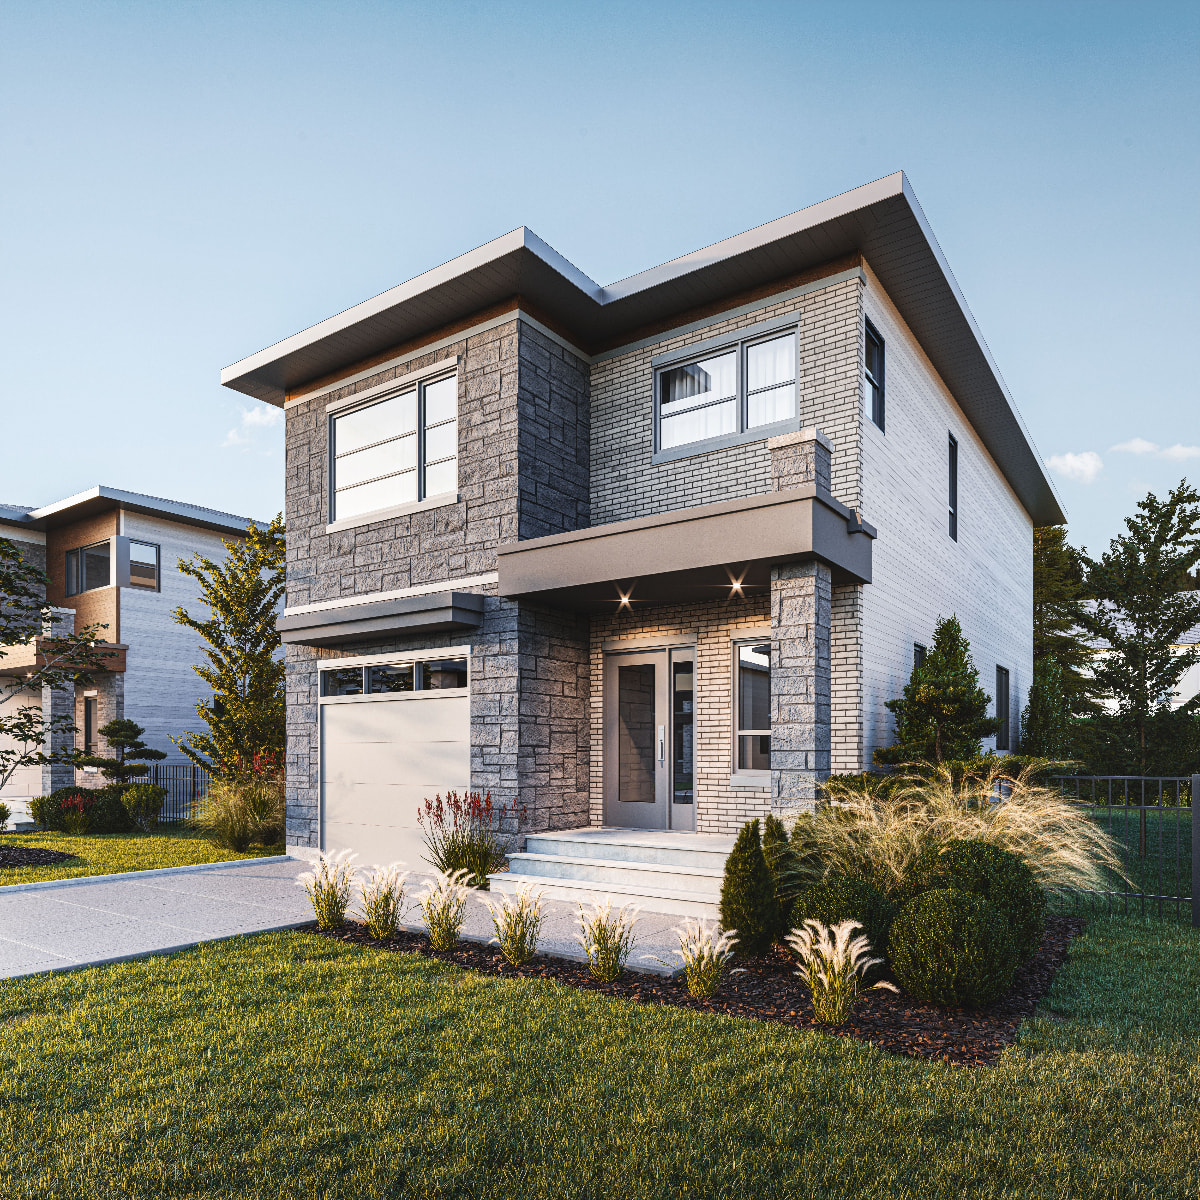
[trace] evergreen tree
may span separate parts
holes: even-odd
[[[720,923],[725,932],[735,931],[738,940],[735,949],[739,956],[760,957],[768,951],[775,939],[780,919],[772,878],[762,847],[759,821],[754,819],[743,826],[726,862],[720,900]]]
[[[1034,528],[1033,557],[1033,647],[1036,685],[1038,664],[1053,660],[1058,665],[1059,689],[1067,701],[1070,715],[1085,715],[1099,710],[1092,697],[1093,685],[1090,673],[1093,651],[1083,634],[1080,623],[1080,602],[1085,596],[1085,573],[1082,554],[1068,543],[1064,525]]]
[[[1200,696],[1194,697],[1172,715],[1174,691],[1184,673],[1200,660],[1200,649],[1177,650],[1182,635],[1200,621],[1200,592],[1180,589],[1180,581],[1200,563],[1200,494],[1184,480],[1161,502],[1152,492],[1138,504],[1138,512],[1124,522],[1129,532],[1112,540],[1108,551],[1096,560],[1084,556],[1088,590],[1095,601],[1081,612],[1081,624],[1103,651],[1094,659],[1093,674],[1097,689],[1115,701],[1116,711],[1111,718],[1100,718],[1100,724],[1114,724],[1109,737],[1127,745],[1132,758],[1127,766],[1144,775],[1163,758],[1166,746],[1156,744],[1156,727],[1173,740],[1178,727],[1191,737],[1186,719],[1200,711]]]
[[[193,668],[212,690],[212,702],[199,701],[195,710],[207,727],[207,733],[189,732],[173,740],[188,757],[220,777],[239,772],[259,758],[282,759],[285,743],[284,664],[280,655],[281,640],[276,630],[277,607],[284,593],[285,529],[280,515],[265,530],[250,522],[245,539],[224,542],[228,554],[220,564],[199,556],[180,562],[179,569],[199,582],[210,616],[202,621],[181,607],[175,610],[175,620],[200,634],[208,662]]]
[[[146,772],[146,763],[166,759],[166,753],[150,748],[140,740],[145,728],[130,719],[118,718],[107,723],[98,730],[115,753],[115,757],[91,755],[78,755],[74,760],[76,765],[97,767],[107,780],[120,784],[124,784]]]
[[[1072,724],[1071,701],[1063,687],[1063,670],[1058,660],[1051,655],[1040,659],[1035,658],[1032,684],[1028,694],[1028,702],[1022,716],[1020,750],[1025,756],[1062,761],[1072,756]]]
[[[783,822],[772,813],[765,818],[762,834],[762,844],[763,852],[771,877],[778,910],[778,921],[776,929],[776,940],[781,940],[787,931],[786,923],[791,904],[799,888],[798,865]]]
[[[996,733],[999,723],[986,715],[991,699],[981,688],[971,652],[955,615],[937,622],[932,645],[923,662],[916,665],[900,699],[886,702],[896,718],[897,744],[875,752],[875,761],[881,764],[954,761],[975,758],[980,752],[980,738]]]

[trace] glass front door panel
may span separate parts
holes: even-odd
[[[694,801],[694,664],[689,661],[672,661],[672,803],[692,805]]]
[[[618,666],[617,692],[618,724],[617,736],[618,798],[622,803],[654,804],[656,800],[656,786],[655,665],[651,663]]]

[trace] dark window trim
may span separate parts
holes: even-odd
[[[162,562],[161,545],[136,538],[128,538],[131,554],[131,576],[130,587],[135,588],[140,591],[150,591],[161,592],[161,580]],[[152,547],[155,552],[155,586],[151,588],[132,582],[132,549],[133,545]]]
[[[872,402],[871,419],[881,432],[885,432],[886,404],[885,382],[886,364],[884,340],[870,320],[865,320],[864,373],[876,387]],[[877,344],[879,367],[878,377],[867,367],[866,342],[872,340]]]
[[[473,672],[469,654],[454,654],[433,650],[382,662],[372,661],[359,666],[345,663],[335,666],[318,666],[318,695],[320,700],[383,697],[397,697],[424,694],[440,694],[469,691]],[[460,688],[427,688],[423,686],[421,667],[439,663],[465,661],[467,668],[467,683]],[[413,689],[406,692],[368,692],[369,669],[381,667],[411,667],[413,671]],[[360,691],[343,696],[325,694],[325,678],[326,673],[357,670],[360,676]]]
[[[101,539],[99,541],[67,550],[64,556],[64,596],[79,595],[89,591],[98,590],[111,586],[113,577],[112,556],[112,539]],[[86,582],[86,575],[84,559],[86,552],[101,546],[109,547],[109,571],[108,582],[93,588],[83,586]],[[75,556],[76,566],[75,577],[78,585],[73,591],[70,587],[71,572],[70,563],[72,556]]]
[[[948,444],[948,532],[951,539],[958,541],[958,525],[959,513],[958,490],[958,443],[955,437],[950,433]]]
[[[926,646],[918,643],[914,643],[913,648],[913,669],[915,670],[923,664],[926,660],[928,651]]]
[[[1011,703],[1010,674],[1007,668],[996,665],[996,694],[995,699],[996,717],[1001,723],[996,735],[996,749],[1006,751],[1011,750]]]
[[[759,441],[801,428],[799,376],[800,368],[799,317],[790,315],[777,325],[773,322],[739,331],[727,338],[708,339],[653,360],[652,389],[652,463],[656,464],[741,444]],[[661,444],[661,397],[660,380],[663,373],[702,358],[714,357],[730,351],[737,351],[736,376],[737,428],[730,433],[662,449]],[[790,333],[795,340],[794,350],[793,415],[780,421],[751,427],[746,424],[748,401],[746,385],[746,359],[748,348],[758,343],[777,339]]]

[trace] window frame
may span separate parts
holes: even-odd
[[[773,650],[770,632],[766,631],[758,636],[740,636],[731,640],[732,705],[731,779],[742,781],[754,781],[764,786],[770,783],[771,769],[739,768],[739,739],[743,736],[761,736],[772,737],[772,730],[743,730],[741,724],[740,649],[747,646],[766,645],[770,647],[768,673],[768,698],[771,694],[771,675],[773,671]],[[768,721],[770,718],[770,702],[768,708]]]
[[[135,538],[129,538],[130,554],[130,581],[129,586],[143,592],[161,592],[162,575],[161,577],[162,562],[161,545]],[[155,555],[155,585],[151,587],[133,582],[132,571],[132,549],[134,545],[153,548]]]
[[[374,702],[418,699],[440,696],[464,696],[470,693],[472,676],[471,656],[469,647],[448,647],[402,654],[372,655],[318,662],[317,695],[320,704]],[[448,688],[422,687],[422,666],[447,661],[466,661],[467,681],[462,687]],[[413,686],[411,690],[384,691],[368,692],[370,668],[407,667],[412,668]],[[324,691],[326,672],[358,670],[361,690],[357,693],[327,695]]]
[[[913,647],[913,669],[914,671],[924,664],[928,655],[928,647],[923,644],[914,642]]]
[[[951,432],[948,436],[948,532],[951,539],[958,542],[959,515],[959,466],[958,441]]]
[[[655,357],[651,361],[652,373],[652,463],[657,464],[762,440],[801,428],[800,366],[801,358],[799,314],[790,314],[786,317],[765,322],[722,336],[707,339]],[[736,400],[737,428],[732,432],[663,449],[661,439],[661,379],[664,373],[704,358],[711,358],[732,351],[736,352]],[[793,415],[765,425],[748,426],[747,361],[748,350],[755,344],[774,340],[790,334],[794,339]]]
[[[1011,731],[1011,676],[1008,669],[998,664],[996,664],[996,690],[995,699],[996,719],[1002,722],[995,736],[995,747],[997,751],[1010,752],[1012,740]],[[1003,699],[1003,717],[1001,713],[1001,695]]]
[[[867,319],[864,324],[864,378],[874,385],[875,391],[872,396],[870,419],[882,433],[886,433],[886,401],[885,382],[886,366],[885,341],[871,321]],[[877,379],[868,366],[867,344],[873,340],[878,347],[879,370]]]
[[[461,447],[458,435],[461,416],[461,403],[458,363],[442,364],[428,372],[390,382],[387,386],[326,408],[328,457],[327,470],[328,497],[327,524],[346,527],[379,519],[390,513],[409,511],[417,508],[456,501],[459,477],[458,467]],[[416,499],[392,504],[342,517],[337,517],[337,420],[397,398],[410,392],[416,392]],[[454,462],[456,466],[454,489],[429,495],[426,491],[426,389],[451,378],[455,380],[455,401],[454,420],[456,431]],[[375,479],[384,479],[403,472],[391,472]],[[449,423],[448,419],[437,423],[436,428]],[[359,487],[373,480],[362,480]]]
[[[69,549],[64,554],[64,597],[71,597],[113,586],[113,540],[109,538]],[[107,547],[109,567],[108,581],[104,584],[93,587],[86,587],[86,552],[101,546]],[[72,590],[70,585],[71,581],[71,556],[75,557],[75,578],[77,586]]]

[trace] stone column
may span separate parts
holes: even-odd
[[[829,775],[831,742],[831,572],[826,564],[816,561],[785,563],[771,569],[772,670],[771,675],[771,745],[772,809],[779,813],[813,809],[819,783]]]
[[[817,428],[810,427],[794,432],[768,439],[772,470],[772,489],[786,490],[812,484],[825,493],[830,493],[832,473],[832,441]]]
[[[53,688],[47,685],[42,686],[42,712],[44,722],[59,717],[65,717],[73,723],[75,710],[75,687],[69,682],[62,686]],[[44,796],[59,788],[74,784],[75,768],[68,763],[58,761],[41,765],[41,788]],[[43,749],[46,754],[73,749],[75,745],[74,731],[52,728],[46,737]]]

